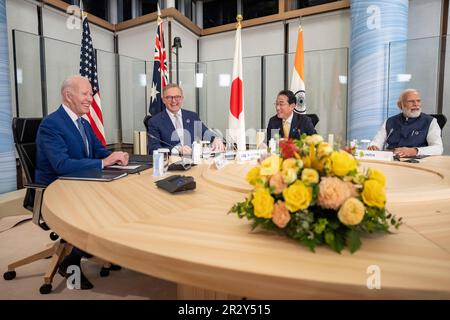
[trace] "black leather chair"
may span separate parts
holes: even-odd
[[[152,117],[152,115],[148,115],[144,118],[143,122],[146,128],[147,133],[148,131],[149,121]]]
[[[443,114],[429,114],[432,116],[436,119],[441,130],[442,131],[444,127],[447,122],[447,117]]]
[[[12,124],[13,137],[21,165],[24,172],[26,183],[25,187],[27,188],[23,204],[24,207],[32,212],[32,221],[46,231],[50,229],[43,220],[41,213],[41,209],[43,196],[46,186],[35,184],[34,180],[36,164],[36,138],[38,129],[42,119],[40,118],[14,118]],[[63,258],[72,251],[73,246],[68,243],[59,237],[55,232],[50,232],[50,239],[53,241],[59,240],[46,249],[12,263],[8,265],[8,271],[3,274],[4,280],[13,280],[16,276],[16,268],[20,267],[45,258],[51,258],[50,264],[44,276],[44,283],[40,288],[40,294],[47,294],[51,292],[53,279],[59,265]],[[105,265],[100,272],[100,276],[107,276],[109,273],[110,264],[98,259],[93,259]]]
[[[319,121],[319,117],[315,114],[304,114],[307,116],[311,119],[312,122],[314,127],[316,126]]]
[[[41,118],[14,118],[12,124],[12,128],[15,145],[19,156],[19,160],[23,169],[26,181],[25,187],[27,188],[23,206],[33,213],[32,221],[44,230],[50,230],[42,218],[41,211],[42,199],[46,186],[35,184],[34,179],[36,160],[36,145],[35,141]],[[41,294],[46,294],[50,292],[52,288],[52,281],[61,260],[73,247],[61,239],[50,247],[32,255],[14,262],[8,265],[8,271],[3,274],[4,280],[13,280],[16,276],[15,269],[41,259],[51,257],[50,264],[44,278],[44,283],[40,288]],[[56,241],[60,237],[55,233],[51,231],[50,236],[51,240]]]

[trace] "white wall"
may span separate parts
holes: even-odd
[[[304,51],[320,50],[349,47],[350,39],[350,9],[337,11],[309,16],[301,18],[301,23],[303,28]],[[298,27],[300,23],[300,19],[289,20],[289,52],[295,52],[296,48],[298,32]]]
[[[43,11],[43,28],[44,36],[60,40],[77,44],[80,44],[81,40],[81,31],[82,27],[81,23],[75,28],[68,28],[73,25],[67,22],[70,17],[69,15],[59,10],[49,7],[45,7]],[[114,45],[113,32],[97,26],[92,23],[90,23],[91,36],[96,49],[112,52],[114,51]]]
[[[185,62],[192,63],[197,61],[197,40],[200,38],[192,32],[176,21],[172,21],[172,44],[175,37],[181,37],[182,48],[179,49],[179,62]],[[172,54],[172,61],[175,61],[175,54]]]
[[[438,36],[440,31],[441,4],[441,0],[409,0],[408,31],[408,39],[412,39],[436,36]]]
[[[130,57],[136,58],[141,60],[148,61],[153,60],[155,45],[156,26],[157,26],[156,22],[153,22],[125,30],[117,32],[118,40],[118,53],[125,56]],[[164,36],[166,47],[167,45],[167,24],[164,24]]]
[[[284,49],[284,27],[282,22],[279,22],[270,24],[242,29],[241,38],[242,36],[242,53],[243,57],[247,57],[277,54],[282,54]],[[232,59],[234,54],[235,40],[235,30],[202,37],[200,40],[200,61],[207,61],[227,59]]]

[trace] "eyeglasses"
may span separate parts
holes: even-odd
[[[289,103],[283,103],[285,102],[277,103],[279,102],[274,102],[273,105],[276,106],[274,107],[281,106],[289,105]]]
[[[182,96],[178,96],[180,95],[176,96],[165,96],[164,98],[168,100],[174,100],[178,101],[182,99]]]

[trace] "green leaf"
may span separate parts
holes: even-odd
[[[354,229],[351,229],[347,231],[346,236],[346,242],[348,246],[351,253],[353,253],[358,250],[361,246],[361,242],[359,233],[358,231]]]

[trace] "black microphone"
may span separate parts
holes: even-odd
[[[177,148],[178,149],[177,146],[179,145],[176,145],[170,144],[165,141],[164,141],[153,135],[148,132],[147,131],[147,136],[149,136],[149,137],[157,140],[162,143],[163,143],[171,148],[170,153],[173,148]],[[180,153],[179,149],[178,151],[180,156],[183,156],[183,154],[180,154]]]
[[[394,127],[393,129],[392,127],[388,134],[383,145],[383,146],[382,150],[384,151],[388,145],[387,141],[393,132],[394,131]]]

